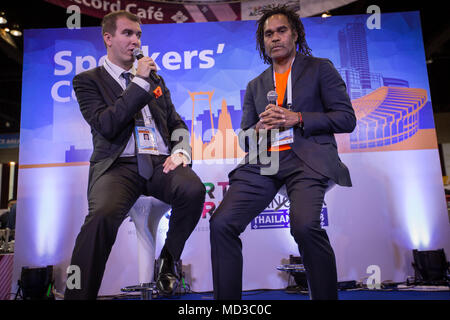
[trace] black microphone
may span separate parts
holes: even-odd
[[[274,90],[272,90],[267,93],[267,99],[269,104],[272,104],[277,105],[277,101],[278,95],[276,91]]]
[[[139,48],[135,48],[133,51],[133,56],[138,60],[144,57],[144,55],[141,49]],[[160,82],[160,77],[156,74],[154,70],[151,70],[150,74],[149,75],[150,78],[153,82],[158,83]]]

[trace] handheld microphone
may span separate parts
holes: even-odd
[[[274,90],[272,90],[267,93],[267,99],[269,104],[272,104],[277,105],[277,101],[278,95],[276,91]]]
[[[145,56],[140,48],[135,48],[133,51],[133,56],[138,60],[139,60]],[[160,77],[156,74],[154,70],[151,70],[150,74],[149,75],[150,78],[153,82],[158,83],[160,82]]]

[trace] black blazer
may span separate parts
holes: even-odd
[[[113,163],[121,154],[125,148],[134,130],[134,115],[148,104],[156,125],[164,141],[171,151],[176,144],[176,149],[183,149],[191,155],[188,137],[180,138],[176,141],[171,141],[171,135],[175,129],[185,129],[188,136],[187,126],[176,111],[171,99],[170,93],[161,77],[160,85],[163,94],[157,98],[153,92],[157,86],[152,84],[149,93],[133,82],[124,90],[108,72],[105,67],[101,66],[76,75],[73,80],[73,85],[82,115],[91,128],[94,149],[90,159],[89,182],[88,193],[94,183]]]
[[[297,54],[291,70],[292,83],[293,87],[292,110],[298,112],[302,112],[304,131],[297,127],[294,130],[294,142],[292,147],[297,156],[313,169],[340,185],[351,186],[351,181],[349,171],[339,158],[334,133],[348,133],[353,131],[356,125],[356,117],[346,90],[346,85],[337,71],[333,66],[330,60]],[[244,99],[241,127],[244,131],[254,127],[259,120],[259,115],[264,111],[268,103],[267,94],[270,90],[274,90],[273,67],[271,66],[248,84]],[[285,95],[283,107],[286,107],[286,93]],[[247,146],[243,146],[247,151]]]

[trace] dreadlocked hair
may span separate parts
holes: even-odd
[[[257,43],[257,49],[259,52],[261,57],[266,64],[272,64],[272,59],[265,53],[264,38],[264,25],[267,19],[272,16],[277,14],[281,14],[286,16],[292,30],[296,32],[298,36],[297,38],[296,45],[297,50],[304,55],[308,56],[312,56],[311,50],[308,45],[305,38],[305,34],[304,27],[301,21],[299,16],[296,12],[285,5],[274,5],[263,8],[260,11],[262,14],[261,18],[257,21],[257,27],[256,35]]]

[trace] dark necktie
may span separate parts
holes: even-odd
[[[132,80],[134,76],[134,75],[129,72],[124,72],[123,71],[122,76],[125,80],[126,82],[126,88],[129,85]]]
[[[147,180],[152,176],[153,169],[152,162],[151,158],[149,154],[140,154],[137,148],[137,144],[135,144],[136,154],[138,166],[138,172],[141,176]],[[143,118],[140,110],[135,116],[135,125],[141,126],[143,123]],[[122,75],[126,82],[126,86],[128,86],[133,78],[132,74],[128,72],[124,72]],[[137,138],[135,135],[135,141]],[[135,134],[135,130],[134,132],[133,134]]]

